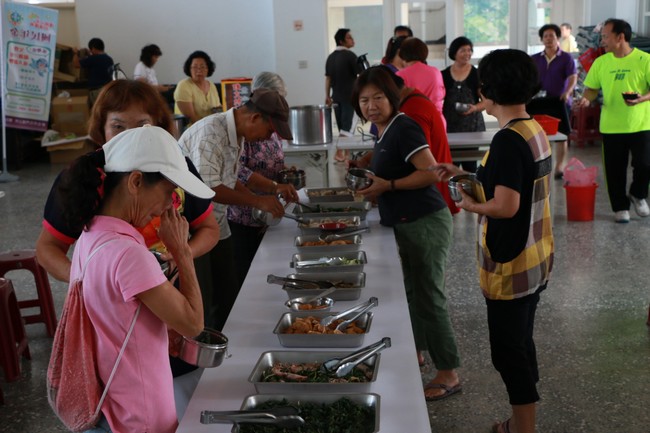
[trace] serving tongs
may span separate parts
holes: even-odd
[[[287,406],[263,410],[216,411],[211,411],[205,410],[201,412],[200,423],[203,424],[228,423],[241,424],[258,424],[273,425],[285,428],[297,428],[305,424],[304,419],[298,415],[298,411],[296,408]]]
[[[313,206],[305,204],[301,202],[294,203],[302,208],[306,209],[310,212],[315,213],[319,213],[321,212],[321,208],[320,205],[317,205]]]
[[[367,302],[360,304],[336,314],[325,316],[320,319],[320,324],[326,327],[335,321],[356,312],[352,317],[343,321],[336,326],[335,330],[342,330],[363,314],[378,305],[378,298],[372,296]]]
[[[301,224],[307,224],[308,222],[309,221],[300,216],[293,214],[289,212],[285,212],[283,216],[289,219],[296,221]]]
[[[369,231],[369,227],[364,228],[344,233],[335,234],[321,233],[319,236],[319,240],[323,241],[328,243],[339,239],[352,236],[363,233]]]
[[[303,289],[327,289],[335,286],[335,284],[329,281],[315,281],[289,278],[281,277],[270,274],[267,277],[267,283],[272,284],[279,284],[284,286],[288,284],[296,288]]]
[[[345,377],[359,364],[373,356],[384,349],[391,346],[391,340],[388,336],[379,341],[354,352],[342,358],[333,358],[323,362],[320,368],[320,371],[331,376],[339,377]]]

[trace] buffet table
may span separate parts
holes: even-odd
[[[283,304],[288,298],[281,286],[266,284],[267,274],[284,275],[292,273],[289,263],[296,250],[293,244],[295,236],[300,234],[295,222],[285,219],[282,223],[269,229],[258,251],[250,271],[223,331],[229,338],[229,352],[232,356],[219,367],[205,370],[180,423],[178,432],[231,432],[232,424],[203,425],[199,422],[201,410],[232,410],[239,409],[245,397],[256,393],[248,378],[261,354],[270,350],[302,350],[282,347],[272,331],[286,309]],[[367,283],[357,301],[338,301],[332,311],[338,311],[366,301],[372,296],[378,297],[379,305],[373,309],[374,317],[363,345],[369,345],[385,337],[391,337],[392,346],[381,353],[377,381],[371,384],[369,392],[379,394],[380,428],[382,432],[398,432],[406,429],[419,432],[430,431],[430,425],[408,312],[399,259],[392,229],[379,226],[377,209],[373,209],[368,215],[369,233],[364,233],[361,249],[367,252],[368,262],[364,268]],[[310,349],[353,351],[357,349]]]

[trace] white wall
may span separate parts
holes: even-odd
[[[288,94],[287,99],[290,105],[312,105],[324,103],[325,98],[324,81],[325,63],[328,52],[328,41],[333,38],[333,34],[328,34],[327,25],[327,0],[274,0],[275,58],[277,68],[276,72],[282,76],[287,86]],[[294,30],[294,21],[302,21],[302,31]],[[307,67],[303,69],[299,68],[299,61],[306,61]]]
[[[273,8],[273,0],[190,0],[179,2],[151,0],[83,0],[76,3],[77,20],[81,44],[85,46],[90,38],[99,37],[105,41],[107,53],[120,63],[127,75],[131,76],[143,46],[150,43],[159,45],[163,54],[156,66],[157,75],[161,83],[176,83],[185,76],[182,70],[183,63],[191,52],[199,49],[207,52],[216,63],[217,69],[211,79],[215,82],[227,77],[242,76],[252,76],[258,71],[275,69],[275,56]]]
[[[591,19],[589,23],[593,25],[597,24],[609,18],[617,18],[622,19],[630,23],[633,31],[638,29],[638,22],[639,0],[618,0],[614,1],[608,0],[591,0],[589,6]]]
[[[57,8],[58,14],[57,43],[69,46],[75,47],[79,45],[79,35],[77,26],[75,8],[64,7],[62,8]]]
[[[217,82],[224,78],[238,76],[252,76],[263,70],[275,71],[281,75],[287,83],[289,105],[317,104],[324,102],[324,65],[327,54],[326,41],[326,0],[190,0],[183,2],[173,2],[154,0],[85,0],[77,2],[76,8],[80,42],[84,46],[91,37],[100,37],[105,41],[107,51],[130,77],[138,60],[141,48],[148,43],[156,43],[164,53],[155,67],[160,83],[175,83],[184,78],[182,67],[185,60],[192,51],[199,49],[206,51],[218,65],[211,79]],[[294,31],[293,20],[303,20],[303,31]],[[307,61],[306,69],[299,69],[298,61]]]

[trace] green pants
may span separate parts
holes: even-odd
[[[445,268],[452,235],[452,217],[447,207],[412,222],[394,225],[394,232],[400,256],[409,311],[417,350],[427,349],[438,371],[459,368],[460,360],[454,334],[448,312],[445,285]]]

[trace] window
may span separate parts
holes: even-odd
[[[458,34],[463,34],[469,38],[474,44],[474,58],[480,58],[495,49],[502,48],[507,48],[510,44],[510,0],[464,0],[463,18],[464,33],[462,30]]]
[[[334,35],[339,28],[349,28],[351,33],[355,40],[354,53],[359,56],[367,53],[367,58],[371,64],[379,63],[383,56],[387,39],[390,35],[383,31],[383,0],[328,0],[327,4],[328,10],[328,34],[329,52],[334,51],[335,47]]]
[[[640,0],[640,7],[639,28],[639,34],[646,36],[650,34],[650,0]]]

